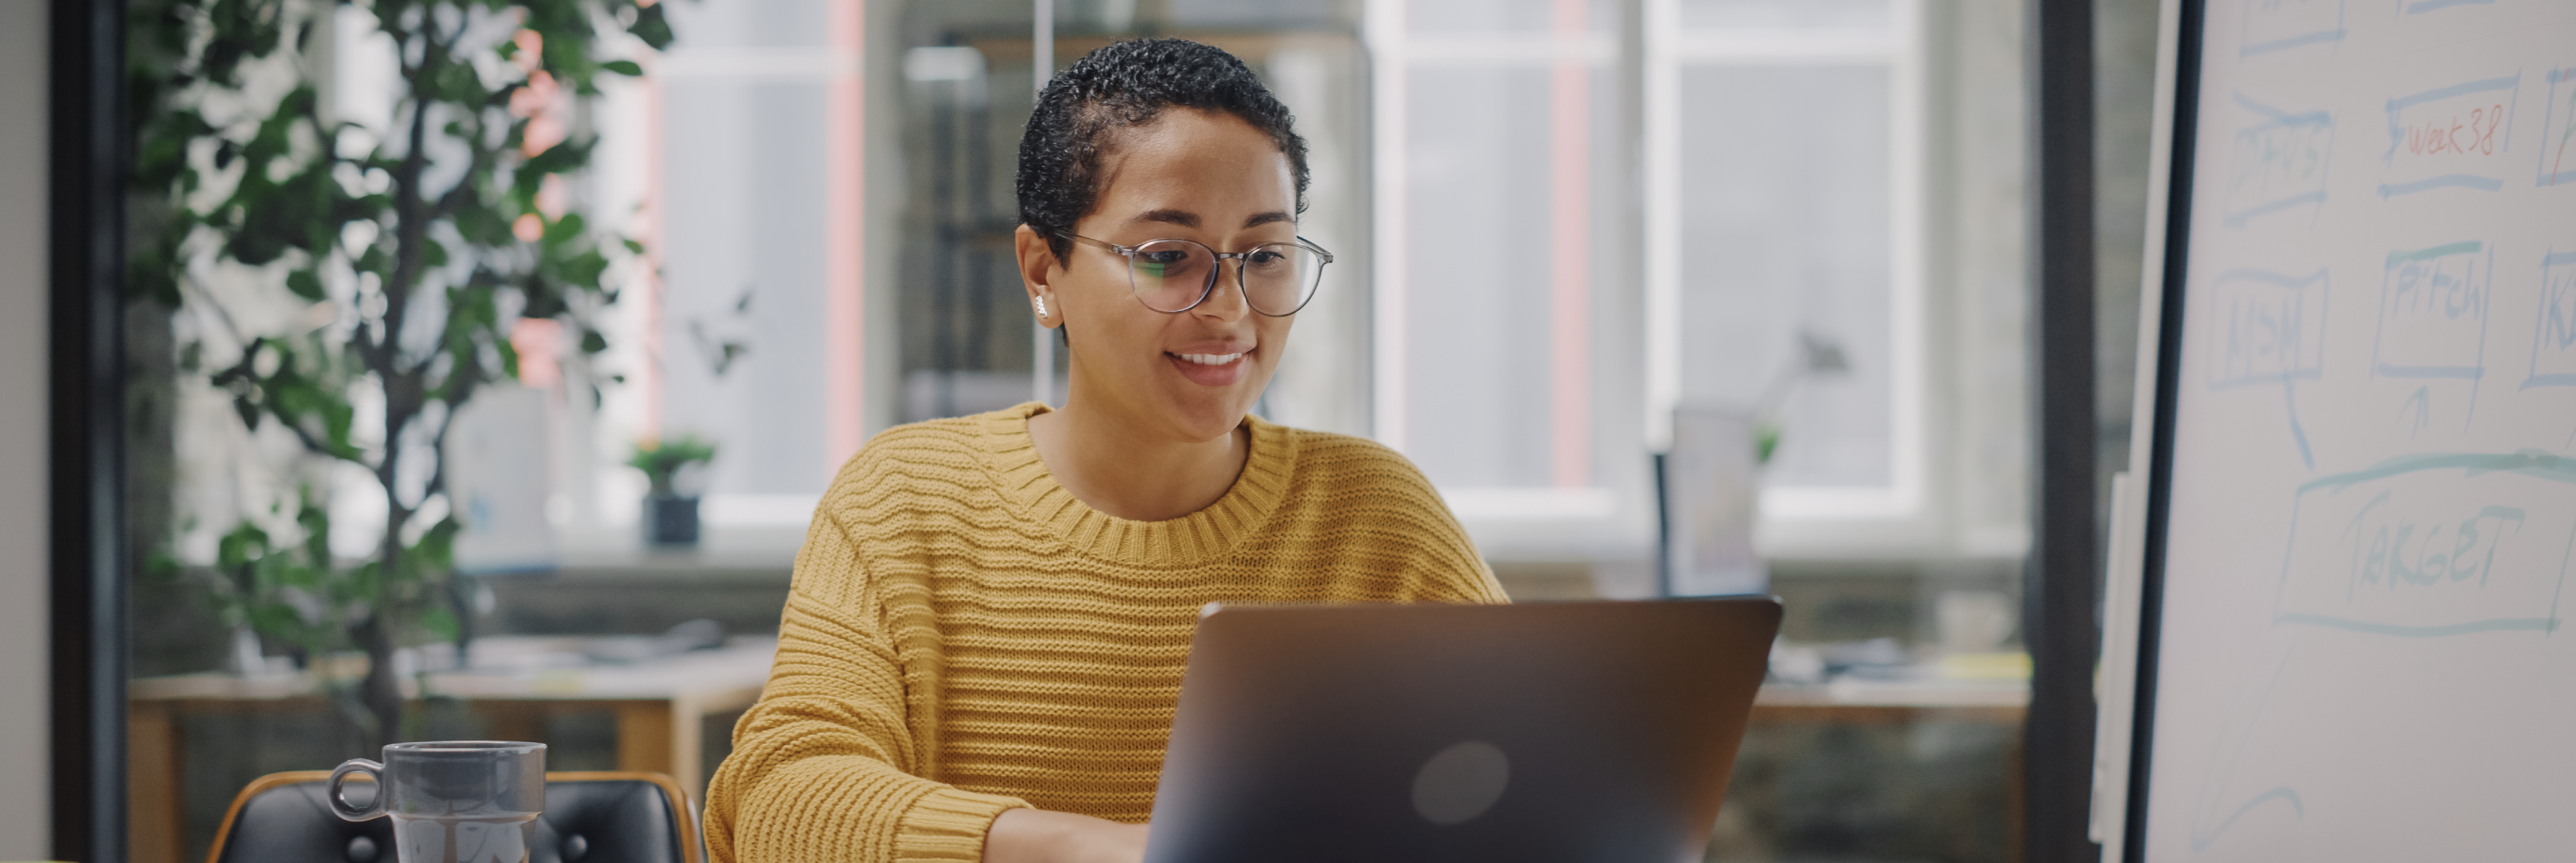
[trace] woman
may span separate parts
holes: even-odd
[[[1330,256],[1295,236],[1308,172],[1289,114],[1234,56],[1190,41],[1145,39],[1099,49],[1056,76],[1041,96],[1020,149],[1017,254],[1034,315],[1065,332],[1072,362],[1065,407],[1036,405],[900,427],[876,437],[844,467],[821,502],[798,559],[773,675],[709,788],[705,827],[715,861],[1137,861],[1198,611],[1209,602],[1504,601],[1502,592],[1431,486],[1403,458],[1367,440],[1284,428],[1247,416],[1284,351],[1291,322]]]

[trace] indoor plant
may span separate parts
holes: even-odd
[[[458,631],[460,599],[447,559],[456,524],[446,510],[440,445],[452,414],[483,386],[518,375],[509,333],[522,318],[564,322],[586,357],[607,346],[591,319],[616,297],[617,264],[640,258],[641,246],[593,229],[564,200],[561,178],[584,167],[594,143],[564,119],[601,73],[641,74],[633,60],[602,60],[608,21],[655,50],[671,41],[663,10],[648,0],[149,0],[135,6],[134,114],[137,118],[134,188],[154,206],[138,208],[131,246],[134,297],[172,311],[181,390],[228,403],[230,522],[215,545],[211,588],[225,616],[314,657],[354,647],[369,658],[359,680],[316,674],[373,745],[403,737],[395,649]],[[348,17],[366,24],[366,38],[389,46],[390,108],[374,126],[338,117],[329,57],[351,63],[360,45],[332,43]],[[334,527],[333,511],[362,513],[365,524]],[[364,551],[333,547],[353,535]]]
[[[692,435],[685,435],[675,440],[650,440],[638,443],[628,463],[645,474],[650,484],[648,493],[643,502],[642,526],[647,542],[654,545],[694,545],[699,539],[699,498],[694,495],[681,495],[674,482],[681,470],[691,465],[710,463],[716,451],[713,446]]]

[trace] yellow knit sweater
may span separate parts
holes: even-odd
[[[761,699],[735,726],[735,748],[708,786],[705,828],[714,863],[977,861],[988,823],[1006,808],[1027,805],[1136,823],[1149,817],[1197,613],[1209,602],[1346,601],[1505,602],[1504,594],[1438,496],[1410,462],[1373,442],[1249,420],[1251,451],[1237,483],[1208,509],[1168,522],[1127,521],[1090,509],[1059,486],[1036,454],[1025,421],[1043,408],[1033,403],[992,413],[898,427],[875,438],[843,468],[819,506],[796,565],[772,674]]]

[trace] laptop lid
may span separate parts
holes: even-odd
[[[1217,607],[1199,623],[1158,791],[1147,863],[1298,861],[1672,861],[1701,859],[1782,614],[1777,600],[1763,597],[1495,606],[1379,605]]]

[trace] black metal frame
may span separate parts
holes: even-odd
[[[2024,639],[2033,661],[2030,701],[2024,728],[2024,859],[2038,863],[2094,861],[2099,849],[2087,838],[2095,709],[2092,684],[2099,644],[2096,613],[2102,562],[2095,516],[2098,424],[2095,402],[2094,34],[2091,0],[2030,0],[2033,195],[2033,393],[2038,447],[2032,499],[2033,541],[2024,578]]]
[[[2176,72],[2167,187],[2160,292],[2153,426],[2148,440],[2150,461],[2147,484],[2133,714],[2123,840],[2123,861],[2144,861],[2150,755],[2152,750],[2157,666],[2172,479],[2173,438],[2178,397],[2192,203],[2205,7],[2203,0],[2181,0],[2179,7]]]
[[[121,304],[127,135],[124,78],[124,5],[116,0],[53,0],[50,4],[50,224],[49,247],[50,619],[53,857],[90,863],[122,863],[126,858],[126,754],[127,600],[123,533]]]

